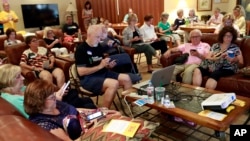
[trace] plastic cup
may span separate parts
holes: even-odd
[[[227,50],[228,57],[233,58],[235,57],[235,53],[233,51],[229,50],[228,52]]]
[[[163,87],[156,87],[155,90],[156,101],[159,102],[161,102],[162,97],[164,97],[165,92],[165,88]]]

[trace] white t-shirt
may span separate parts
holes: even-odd
[[[157,35],[156,35],[154,26],[152,25],[148,26],[145,22],[140,28],[140,31],[142,35],[144,43],[145,42],[150,41],[152,39],[157,39]]]

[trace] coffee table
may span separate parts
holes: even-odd
[[[244,101],[245,101],[245,106],[241,107],[239,106],[235,106],[235,109],[228,113],[226,118],[225,118],[221,121],[216,120],[206,117],[197,114],[202,110],[201,106],[201,102],[212,94],[219,93],[223,93],[220,91],[212,90],[194,86],[186,84],[176,84],[174,85],[172,84],[167,87],[166,86],[167,92],[173,99],[175,97],[174,96],[181,100],[174,102],[176,108],[166,108],[162,105],[161,104],[156,102],[153,104],[148,104],[144,105],[147,106],[151,108],[167,114],[179,117],[186,120],[191,121],[199,125],[213,129],[220,140],[225,140],[225,132],[229,127],[231,123],[235,120],[242,114],[248,111],[250,107],[250,98],[245,97],[237,95],[237,99]],[[127,95],[125,100],[132,102],[139,98]],[[123,92],[123,97],[127,94],[137,91],[136,89],[133,89],[129,90],[125,91],[127,92]]]

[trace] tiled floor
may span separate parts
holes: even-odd
[[[204,127],[197,125],[194,127],[173,121],[172,118],[167,117],[167,116],[162,114],[155,110],[150,110],[150,111],[140,116],[140,118],[157,122],[160,122],[160,125],[151,136],[157,141],[218,141],[219,139],[215,137],[214,132],[214,130]],[[143,80],[146,80],[150,78],[151,74],[147,73],[147,66],[146,64],[144,55],[142,55],[141,63],[138,66],[139,72],[141,73]],[[246,114],[241,115],[237,120],[233,122],[234,125],[241,124],[243,124],[249,115],[249,113],[244,113]],[[134,115],[141,112],[141,111],[146,109],[148,107],[142,107],[133,106],[132,108],[131,106]],[[154,69],[160,69],[161,67],[156,64],[157,60],[155,58],[153,61],[154,67]],[[226,132],[226,141],[229,141],[229,128]],[[129,111],[125,103],[123,101],[123,104],[125,108],[126,113],[129,114]],[[118,105],[120,109],[120,105],[117,96],[115,100],[115,101]],[[100,96],[99,102],[101,105],[101,98]],[[113,105],[110,109],[115,109]],[[250,121],[246,124],[250,125]]]

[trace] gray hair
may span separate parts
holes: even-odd
[[[164,11],[161,15],[161,20],[165,17],[169,17],[169,14],[165,12]]]
[[[195,33],[197,33],[201,36],[202,36],[202,32],[198,29],[193,29],[189,34],[189,38]],[[189,40],[190,40],[191,39],[189,39]]]

